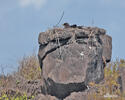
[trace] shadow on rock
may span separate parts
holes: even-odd
[[[46,85],[41,87],[42,92],[44,95],[48,94],[52,96],[54,96],[60,99],[61,100],[62,100],[68,96],[73,92],[79,92],[83,91],[87,89],[87,87],[84,82],[76,83],[72,83],[66,84],[58,83],[54,82],[51,78],[49,78],[46,80],[44,79],[45,84]]]

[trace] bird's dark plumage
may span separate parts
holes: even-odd
[[[77,28],[77,26],[78,25],[74,24],[69,27],[73,28]]]
[[[77,26],[76,24],[70,25],[70,24],[66,22],[66,23],[63,24],[64,28],[75,28],[82,29],[84,27],[82,26]]]
[[[83,26],[77,26],[78,29],[83,29]]]
[[[69,23],[65,23],[63,24],[64,28],[70,28],[70,27]]]

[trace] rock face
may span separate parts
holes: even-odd
[[[42,69],[42,77],[43,81],[42,88],[42,93],[45,95],[55,96],[57,98],[61,100],[69,100],[68,98],[70,98],[70,100],[78,100],[79,96],[80,98],[84,97],[83,93],[87,88],[88,83],[93,81],[97,83],[99,83],[104,77],[104,71],[105,63],[106,63],[110,62],[112,50],[112,39],[110,36],[106,35],[106,30],[95,27],[83,27],[81,28],[57,28],[51,29],[45,32],[40,32],[38,41],[40,45],[39,47],[39,51],[38,55],[41,69]],[[77,95],[77,98],[73,95]],[[79,99],[82,100],[84,99]]]

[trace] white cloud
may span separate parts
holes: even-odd
[[[40,8],[45,4],[47,0],[19,0],[19,3],[21,7],[34,6],[36,8]]]

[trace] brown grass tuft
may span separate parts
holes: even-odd
[[[38,59],[36,55],[34,54],[30,55],[32,56],[24,56],[19,62],[19,67],[18,71],[19,75],[23,76],[25,79],[30,80],[34,80],[42,78],[41,77],[41,71]]]

